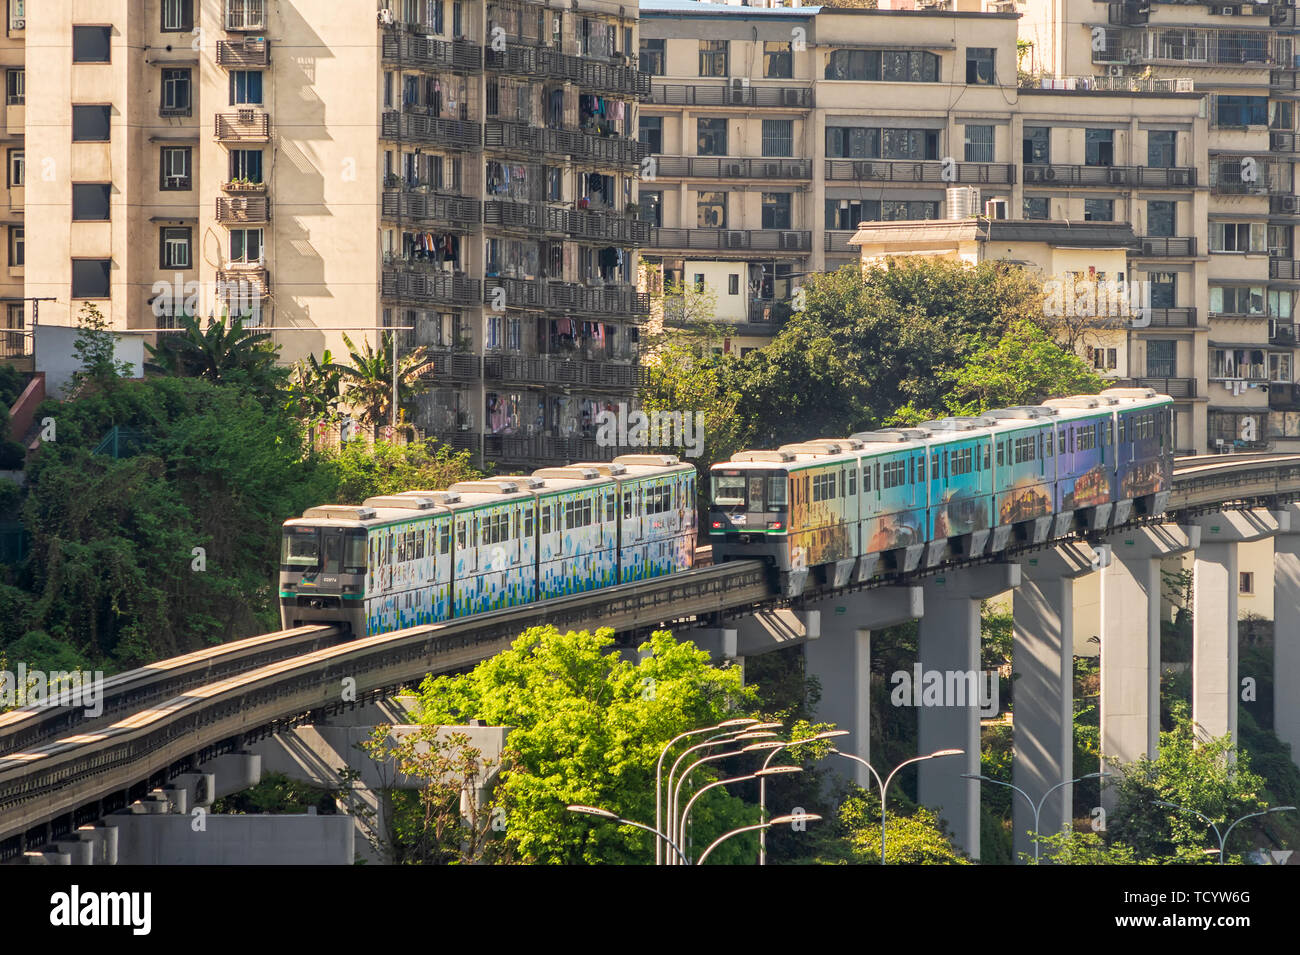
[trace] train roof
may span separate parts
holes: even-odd
[[[689,464],[672,455],[639,455],[621,455],[608,462],[580,462],[570,467],[595,469],[603,476],[617,480],[664,475],[694,470],[694,465]]]
[[[538,488],[538,494],[543,493],[589,487],[614,486],[615,478],[602,474],[596,466],[585,464],[576,464],[560,467],[541,468],[533,472],[533,477],[541,479],[544,483],[542,488]]]
[[[369,499],[364,505],[322,505],[307,509],[302,517],[289,519],[284,522],[285,527],[304,526],[350,528],[367,528],[392,523],[428,517],[441,508],[435,506],[427,508],[386,506],[373,506],[370,501],[381,500],[387,505],[393,498]]]

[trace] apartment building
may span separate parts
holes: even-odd
[[[31,370],[24,300],[25,235],[24,230],[25,160],[24,142],[26,125],[24,44],[25,24],[22,0],[7,0],[4,37],[0,39],[0,68],[5,80],[4,126],[0,137],[5,165],[3,198],[0,202],[0,223],[4,236],[3,266],[0,270],[0,361],[12,362],[24,370]]]
[[[96,305],[118,330],[172,328],[180,312],[239,313],[268,332],[287,360],[324,352],[345,353],[342,337],[379,344],[378,327],[398,327],[398,350],[424,345],[433,353],[435,387],[421,397],[414,424],[450,443],[518,467],[617,454],[595,445],[595,416],[631,396],[639,380],[638,346],[649,300],[634,287],[638,250],[649,230],[631,211],[642,149],[635,140],[636,108],[650,84],[636,69],[637,8],[605,0],[536,3],[519,0],[397,0],[355,6],[314,0],[76,0],[41,2],[0,50],[19,70],[17,88],[10,73],[6,131],[34,159],[30,189],[22,189],[22,159],[9,161],[11,297],[45,297],[40,323],[72,324],[85,302]],[[22,114],[23,56],[39,60],[27,125]],[[29,221],[31,252],[25,255],[20,209]]]

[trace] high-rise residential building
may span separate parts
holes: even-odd
[[[41,2],[16,21],[11,0],[9,33],[0,50],[7,72],[9,276],[0,277],[11,329],[23,321],[22,298],[44,297],[40,323],[72,324],[85,303],[93,303],[121,331],[172,327],[182,309],[205,315],[233,309],[267,330],[288,361],[327,349],[344,357],[343,335],[378,347],[377,327],[397,327],[399,351],[423,344],[432,354],[434,388],[419,398],[414,424],[446,442],[521,466],[612,455],[595,444],[596,415],[631,396],[640,378],[637,357],[648,297],[636,289],[637,249],[649,234],[635,214],[635,181],[643,151],[635,137],[637,104],[650,82],[636,69],[637,6],[604,0],[540,3],[518,0],[397,0],[361,5],[312,0],[114,0]],[[24,117],[24,60],[40,63]]]

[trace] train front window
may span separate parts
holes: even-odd
[[[352,530],[346,532],[344,543],[343,558],[343,574],[365,574],[367,567],[367,533],[363,530]]]
[[[763,512],[764,490],[764,478],[761,476],[751,476],[748,480],[749,485],[747,511],[752,512]]]
[[[746,502],[746,479],[741,476],[714,476],[714,496],[713,500],[715,504],[724,506],[739,505],[743,506]]]
[[[342,547],[342,532],[334,530],[324,531],[324,552],[323,573],[328,574],[338,574],[340,570]]]
[[[281,565],[288,569],[305,570],[318,568],[320,560],[320,529],[309,527],[289,527],[284,529],[282,540],[282,550]]]
[[[787,503],[787,479],[784,475],[768,477],[768,501],[773,510],[784,507]]]

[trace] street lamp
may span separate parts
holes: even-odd
[[[764,761],[762,769],[766,770],[777,753],[786,748],[816,741],[849,735],[849,731],[841,730],[834,730],[820,733],[807,738],[782,742],[772,742],[764,744],[755,744],[751,749],[760,747],[772,750]],[[760,779],[760,821],[766,817],[766,806],[765,802],[766,788],[766,776]],[[760,834],[759,865],[766,865],[766,829],[761,829]]]
[[[647,825],[623,818],[610,811],[595,807],[580,805],[570,805],[565,808],[572,812],[591,815],[604,819],[615,821],[651,832],[668,843],[684,860],[685,858],[678,847],[660,831]],[[659,844],[657,839],[656,846]]]
[[[754,773],[727,779],[717,780],[704,786],[690,798],[683,811],[677,828],[678,838],[685,842],[684,836],[688,833],[689,814],[696,801],[708,791],[717,787],[734,783],[748,781],[757,778],[765,779],[767,775],[772,775],[802,772],[802,767],[790,766],[782,766],[771,768],[764,768]]]
[[[682,739],[720,729],[749,726],[760,722],[755,718],[734,718],[715,725],[682,733],[672,739],[663,747],[657,761],[656,770],[656,834],[662,825],[662,813],[661,788],[663,761],[669,749]],[[661,862],[663,855],[661,842],[656,838],[656,865]]]
[[[677,808],[680,795],[688,777],[695,768],[705,763],[721,760],[746,752],[752,751],[752,747],[765,745],[760,743],[753,743],[741,749],[703,757],[683,769],[674,786],[673,775],[677,765],[691,752],[712,745],[720,745],[737,740],[776,736],[771,731],[747,731],[719,742],[707,741],[685,751],[670,770],[668,777],[668,791],[666,800],[668,813],[667,828],[668,833],[681,841],[682,833],[679,827]],[[677,864],[671,861],[667,864]]]
[[[974,779],[999,785],[1012,789],[1026,799],[1034,814],[1034,854],[1035,864],[1039,863],[1040,848],[1039,843],[1039,823],[1041,810],[1048,797],[1056,790],[1086,779],[1110,777],[1114,774],[1108,772],[1104,773],[1099,772],[1089,774],[1057,784],[1047,790],[1040,801],[1036,804],[1024,790],[1010,783],[998,780],[979,774],[962,774],[963,778]]]
[[[885,865],[886,829],[886,799],[888,786],[898,771],[910,764],[931,759],[964,754],[964,749],[946,749],[909,759],[897,765],[882,784],[879,775],[870,763],[856,755],[832,749],[830,753],[850,759],[864,766],[872,773],[881,791],[881,865]]]
[[[1210,825],[1219,841],[1219,865],[1225,864],[1225,848],[1227,839],[1233,829],[1239,823],[1247,819],[1283,811],[1293,811],[1298,808],[1294,806],[1286,806],[1276,807],[1244,815],[1236,820],[1221,834],[1216,823],[1203,814],[1195,810],[1166,801],[1158,800],[1154,804],[1164,807],[1175,809],[1195,815]]]
[[[797,813],[777,817],[767,822],[740,828],[724,834],[707,847],[695,864],[702,866],[710,853],[724,841],[735,835],[754,830],[765,830],[773,826],[795,821],[820,821],[822,817],[816,814]]]

